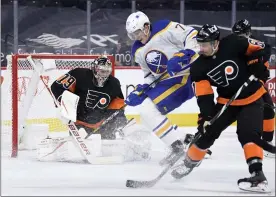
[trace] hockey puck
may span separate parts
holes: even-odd
[[[135,181],[131,180],[127,180],[126,183],[126,187],[131,188],[135,188]]]

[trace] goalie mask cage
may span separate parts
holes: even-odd
[[[27,127],[34,124],[45,124],[49,126],[49,132],[67,131],[67,126],[60,121],[57,116],[57,111],[54,105],[53,99],[38,76],[33,67],[27,59],[28,55],[21,54],[23,55],[7,55],[7,67],[2,75],[1,94],[1,155],[4,156],[18,157],[19,133],[21,137]],[[91,68],[92,63],[99,55],[65,55],[43,54],[30,55],[34,62],[38,61],[44,64],[48,64],[48,62],[55,64],[55,68],[41,73],[43,79],[49,87],[56,79],[74,68]],[[106,56],[111,60],[113,69],[112,75],[114,75],[114,56]]]

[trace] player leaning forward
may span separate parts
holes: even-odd
[[[178,131],[177,126],[173,125],[165,115],[177,108],[186,101],[192,98],[194,95],[192,88],[189,67],[185,67],[195,60],[198,56],[199,48],[195,39],[197,32],[194,28],[171,21],[167,20],[161,20],[151,24],[149,18],[142,12],[138,11],[130,15],[126,22],[126,28],[129,38],[135,41],[132,47],[132,56],[139,65],[144,73],[144,83],[138,85],[134,91],[127,97],[125,103],[130,106],[136,106],[140,105],[140,111],[141,123],[154,133],[167,145],[171,145],[172,153],[178,153],[182,150],[183,144],[181,140],[176,140],[183,137]],[[167,73],[167,64],[179,64],[183,64],[178,73],[174,73],[172,77]],[[159,81],[150,86],[148,85],[157,80]],[[157,79],[163,77],[160,81]],[[172,156],[175,154],[169,154]]]
[[[244,82],[248,80],[249,76],[253,74],[256,78],[261,78],[265,75],[267,69],[262,61],[264,55],[266,55],[263,43],[259,41],[248,38],[238,36],[233,34],[219,40],[220,33],[217,26],[207,24],[201,28],[196,38],[200,46],[200,51],[201,55],[193,64],[191,68],[191,76],[194,83],[195,92],[202,119],[199,127],[199,131],[202,135],[188,150],[183,163],[178,166],[172,171],[172,175],[176,178],[182,178],[191,172],[194,167],[198,166],[206,153],[206,150],[211,147],[216,139],[220,136],[221,132],[235,121],[237,121],[237,133],[238,139],[244,151],[244,155],[248,166],[251,177],[238,180],[238,185],[240,189],[251,191],[268,192],[267,181],[262,169],[263,149],[253,142],[261,138],[263,122],[263,101],[262,96],[266,91],[262,83],[258,80],[254,81],[248,85],[217,120],[212,125],[208,125],[208,122],[238,90]],[[214,103],[214,94],[211,86],[217,87],[218,98],[217,99],[217,104]]]
[[[98,58],[91,62],[91,68],[77,68],[70,71],[55,81],[51,86],[51,90],[58,101],[61,102],[64,96],[64,92],[70,92],[71,95],[79,97],[76,114],[77,121],[75,123],[78,129],[84,128],[87,134],[100,134],[103,140],[109,141],[108,147],[113,144],[125,161],[147,159],[150,144],[146,141],[142,142],[137,142],[136,137],[136,133],[140,134],[135,126],[128,124],[129,129],[125,129],[128,122],[126,117],[122,108],[124,105],[124,97],[122,93],[120,82],[117,78],[111,75],[112,71],[112,64],[110,60],[107,56],[101,55]],[[118,114],[105,124],[101,123],[110,117],[114,112],[119,110]],[[65,118],[61,113],[61,118],[68,124],[68,118]],[[122,141],[120,139],[124,140],[123,149],[118,148]],[[121,135],[118,141],[117,136],[117,134]],[[138,132],[129,132],[129,130],[134,130]]]
[[[110,116],[116,110],[120,109],[124,104],[124,98],[121,89],[119,80],[111,75],[112,71],[112,65],[110,60],[105,56],[99,56],[96,60],[92,62],[91,69],[85,68],[77,68],[70,71],[55,81],[51,86],[52,92],[59,102],[61,101],[63,92],[67,90],[76,95],[79,96],[79,100],[77,108],[77,119],[76,126],[85,128],[86,133],[92,132],[100,126],[102,121]],[[119,115],[115,117],[113,121],[101,128],[97,133],[100,133],[103,139],[115,139],[115,134],[113,131],[126,124],[127,120],[122,109]]]

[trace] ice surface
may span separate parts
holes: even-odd
[[[19,157],[15,159],[7,158],[2,158],[1,172],[2,186],[2,195],[28,195],[67,195],[76,196],[81,195],[98,196],[102,195],[121,196],[144,196],[155,195],[162,196],[177,195],[181,196],[190,195],[237,195],[246,196],[259,195],[263,196],[265,194],[259,194],[251,193],[239,190],[237,186],[237,179],[249,176],[247,165],[244,159],[243,151],[237,139],[235,131],[235,126],[227,129],[215,143],[211,149],[213,152],[212,158],[204,160],[199,168],[195,169],[191,174],[180,181],[175,181],[170,177],[169,173],[159,182],[152,188],[142,189],[130,189],[125,187],[125,181],[128,179],[134,179],[147,180],[156,177],[162,168],[158,166],[158,161],[127,163],[120,165],[96,165],[69,163],[53,162],[39,162],[33,159],[28,158],[28,152],[20,152]],[[267,195],[275,196],[275,159],[271,158],[265,158],[263,167],[272,193]],[[186,127],[181,130],[194,132],[196,128]]]

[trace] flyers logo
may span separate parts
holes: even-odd
[[[248,42],[253,45],[260,46],[261,48],[265,48],[265,46],[264,42],[262,42],[258,40],[250,38],[248,38]]]
[[[94,109],[97,108],[102,109],[106,108],[109,104],[111,100],[109,95],[105,93],[96,91],[94,90],[88,90],[88,91],[85,103],[86,107]]]
[[[237,76],[239,71],[239,67],[238,66],[235,62],[230,60],[227,60],[222,63],[206,74],[214,81],[214,82],[221,86],[225,87],[229,85],[229,81],[235,79]]]

